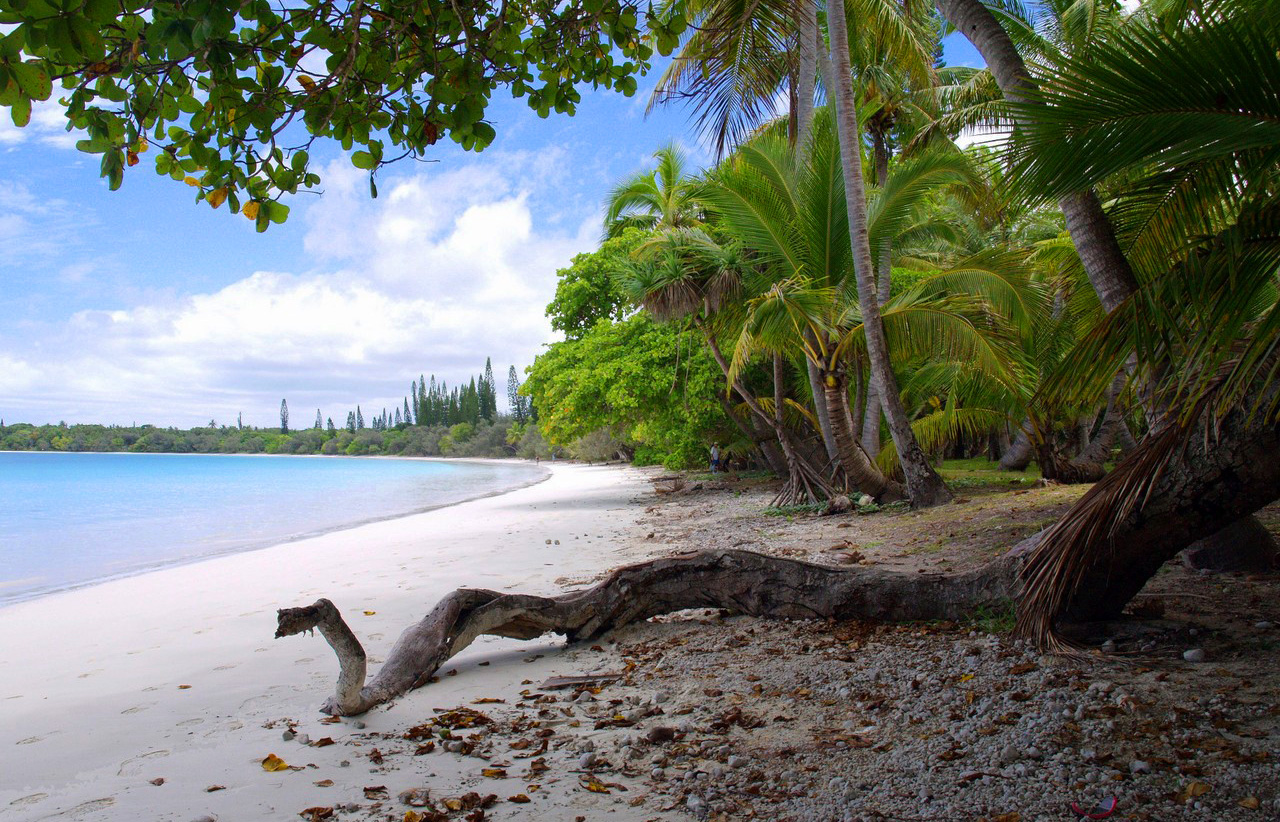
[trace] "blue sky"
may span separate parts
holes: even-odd
[[[191,426],[208,422],[277,425],[280,399],[287,398],[294,420],[312,420],[316,407],[339,424],[358,403],[368,416],[399,404],[413,378],[425,372],[455,383],[481,371],[490,356],[502,395],[509,364],[521,371],[554,336],[543,312],[554,292],[556,271],[599,241],[601,204],[612,184],[649,164],[653,149],[673,140],[685,148],[695,169],[711,161],[678,106],[643,115],[652,73],[635,97],[586,92],[576,117],[539,118],[518,101],[496,99],[488,115],[499,136],[485,152],[471,155],[443,142],[432,163],[403,162],[378,174],[379,199],[369,199],[367,173],[354,169],[334,145],[311,151],[324,179],[322,193],[297,195],[288,222],[259,235],[247,219],[194,201],[192,188],[154,174],[148,158],[127,173],[122,189],[112,193],[98,176],[97,158],[78,153],[53,104],[37,110],[29,127],[19,130],[0,114],[0,417],[7,422],[92,422]],[[951,36],[946,57],[953,64],[981,65],[968,43]]]

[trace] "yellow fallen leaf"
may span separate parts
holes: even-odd
[[[264,770],[270,772],[280,771],[288,769],[290,766],[279,757],[272,753],[262,760],[261,765]]]
[[[1255,810],[1260,807],[1260,801],[1257,797],[1249,796],[1242,799],[1238,802],[1239,806],[1246,809]]]
[[[1195,798],[1205,795],[1211,791],[1211,786],[1204,782],[1196,780],[1188,783],[1177,793],[1176,798],[1178,802],[1184,804]]]
[[[482,769],[482,773],[485,777],[497,779],[503,779],[507,778],[507,773],[505,769],[501,768],[492,767]]]
[[[959,682],[966,682],[971,680],[975,678],[975,675],[971,673],[963,675],[959,678]]]
[[[244,205],[242,212],[247,219],[252,220],[256,220],[259,213],[260,204],[256,202],[249,202]]]
[[[378,612],[371,610],[366,610],[362,613],[367,616],[375,615]]]
[[[508,797],[508,801],[513,803],[522,804],[531,802],[531,799],[525,794],[521,793]]]
[[[180,684],[177,689],[189,689],[193,687],[189,684]]]
[[[443,800],[443,804],[451,811],[458,811],[463,809],[463,804],[461,800],[456,798],[447,798]]]
[[[425,814],[411,810],[407,810],[403,819],[403,822],[422,822],[426,819]]]
[[[611,791],[602,782],[592,775],[587,775],[580,778],[580,782],[583,787],[592,792],[608,794]]]

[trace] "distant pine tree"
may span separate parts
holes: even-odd
[[[518,424],[524,424],[527,420],[525,398],[519,395],[520,382],[516,368],[513,364],[509,369],[507,381],[507,396],[510,413]]]
[[[397,407],[395,414],[394,421],[394,425],[397,427],[402,424],[402,419],[401,410]]]
[[[322,429],[323,425],[321,412],[318,408],[314,424],[314,429],[318,430]]]
[[[330,416],[327,420],[327,430],[330,435],[336,435],[336,428],[334,422]]]
[[[354,411],[349,411],[346,427],[349,432],[354,434],[356,430],[356,416]]]
[[[407,424],[413,424],[408,398],[404,398],[403,413],[403,422]]]
[[[289,413],[286,400],[282,399],[280,408],[281,432],[283,434],[289,434],[289,429],[288,425],[289,421]]]
[[[492,422],[496,413],[496,391],[491,359],[487,357],[484,374],[479,386],[480,394],[480,416]]]
[[[243,430],[242,411],[237,416],[237,427],[239,430]]]
[[[356,411],[356,429],[360,430],[365,428],[365,421],[360,407],[358,404]]]

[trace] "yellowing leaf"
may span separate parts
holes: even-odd
[[[521,793],[508,797],[508,801],[513,803],[522,804],[531,802],[531,799],[525,794]]]
[[[260,204],[256,202],[250,202],[245,204],[242,210],[242,212],[247,219],[252,220],[256,220],[260,209]]]
[[[207,199],[212,208],[216,209],[220,207],[227,198],[229,193],[227,187],[220,187],[212,191],[207,195]]]
[[[140,161],[139,157],[137,153],[132,151],[128,151],[126,157],[127,165],[131,167],[137,165]]]
[[[959,678],[959,682],[966,682],[971,680],[975,678],[974,674],[970,673],[964,675]]]
[[[370,616],[374,615],[378,612],[371,610],[367,610],[363,611],[363,615]]]
[[[608,794],[611,791],[601,781],[592,775],[587,775],[580,778],[580,782],[583,787],[592,792]]]
[[[194,187],[199,187],[199,182],[196,177],[190,176],[184,177],[184,182],[188,185]]]
[[[507,773],[505,769],[501,768],[492,767],[482,769],[482,774],[486,777],[496,779],[503,779],[507,778]]]
[[[300,75],[298,79],[300,84],[309,94],[315,91],[317,87],[316,82],[310,77],[306,75]]]
[[[411,810],[407,810],[403,819],[403,822],[423,822],[426,818],[425,814]]]
[[[287,770],[290,766],[279,757],[272,753],[262,760],[261,765],[265,771],[271,772]]]
[[[1211,786],[1204,782],[1196,780],[1191,782],[1186,785],[1177,793],[1176,798],[1178,802],[1184,804],[1195,798],[1205,795],[1211,791]]]

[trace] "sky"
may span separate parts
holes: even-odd
[[[0,111],[0,418],[7,423],[93,423],[190,427],[209,423],[278,426],[281,399],[287,400],[295,426],[319,412],[340,424],[358,404],[367,417],[401,404],[413,380],[426,373],[454,385],[480,373],[490,358],[500,398],[505,398],[508,367],[523,371],[546,345],[557,339],[544,312],[554,293],[557,271],[599,244],[604,199],[619,179],[652,167],[652,151],[672,141],[685,151],[695,171],[714,159],[678,105],[643,111],[657,74],[649,74],[634,97],[586,89],[576,115],[540,119],[521,102],[496,97],[487,115],[499,138],[478,155],[441,141],[429,162],[404,161],[378,172],[378,199],[369,198],[368,172],[356,170],[337,146],[312,147],[311,157],[324,181],[318,192],[293,196],[289,220],[259,235],[249,220],[195,201],[192,188],[155,174],[149,158],[127,171],[122,189],[112,193],[98,175],[98,158],[78,152],[55,103],[38,107],[29,126],[20,130]],[[945,44],[948,63],[982,65],[973,48],[953,34]]]

